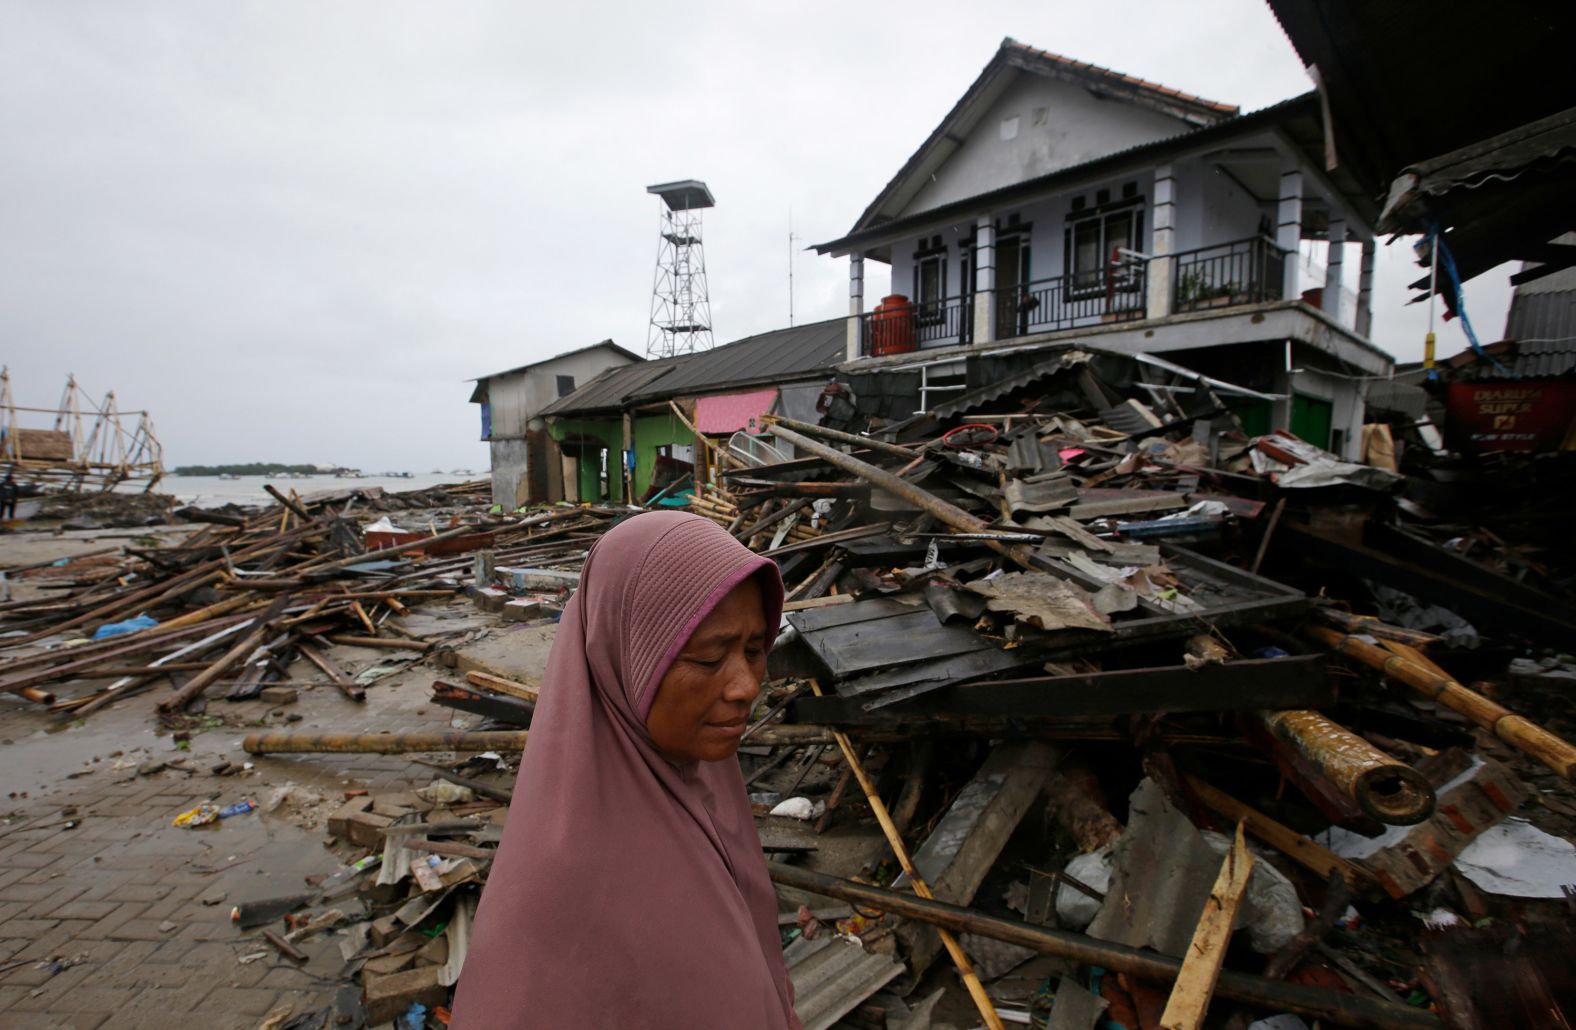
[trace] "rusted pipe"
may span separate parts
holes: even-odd
[[[1368,816],[1388,825],[1412,825],[1426,820],[1436,808],[1433,788],[1419,772],[1372,746],[1367,741],[1316,712],[1306,710],[1261,711],[1255,715],[1267,731],[1303,759]]]
[[[1288,748],[1300,774],[1316,780],[1312,785],[1329,794],[1327,784],[1364,814],[1388,825],[1411,825],[1429,818],[1435,807],[1435,794],[1427,780],[1413,769],[1372,746],[1367,741],[1316,712],[1307,710],[1259,711],[1252,716],[1274,739]],[[1227,661],[1233,653],[1217,639],[1202,633],[1187,640],[1186,649],[1192,657],[1209,662]]]
[[[248,735],[243,742],[243,748],[250,754],[311,753],[368,753],[391,754],[435,751],[523,751],[527,737],[527,731],[481,731],[475,732],[384,733],[378,734],[315,734],[269,733]]]

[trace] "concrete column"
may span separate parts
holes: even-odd
[[[1328,235],[1325,282],[1322,295],[1322,309],[1332,318],[1338,321],[1343,317],[1342,306],[1342,288],[1344,253],[1344,245],[1346,238],[1346,224],[1343,219],[1331,218],[1328,229]]]
[[[988,343],[995,339],[997,302],[995,270],[994,225],[990,216],[983,216],[977,221],[973,256],[975,284],[973,311],[972,341],[976,344]]]
[[[864,259],[862,254],[851,254],[849,260],[850,287],[849,316],[847,326],[846,349],[846,360],[853,361],[862,355],[862,318],[864,303]]]
[[[1173,166],[1168,163],[1156,167],[1152,204],[1153,208],[1151,237],[1148,249],[1151,258],[1147,264],[1147,317],[1153,319],[1164,318],[1172,312],[1174,261],[1170,255],[1175,251],[1175,182]]]
[[[1276,243],[1286,254],[1283,271],[1282,298],[1294,300],[1301,294],[1298,289],[1302,214],[1302,173],[1294,166],[1282,171],[1280,182],[1276,238]]]
[[[1372,315],[1371,301],[1376,252],[1375,242],[1371,237],[1362,242],[1355,332],[1365,338],[1370,335]]]

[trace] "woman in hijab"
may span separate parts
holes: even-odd
[[[777,907],[735,754],[778,626],[784,591],[774,563],[749,551],[711,521],[687,513],[656,512],[637,515],[609,531],[593,548],[558,629],[501,845],[482,899],[454,1007],[455,1030],[585,1027],[654,1030],[799,1030],[779,942]]]

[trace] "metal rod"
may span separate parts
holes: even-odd
[[[1102,941],[1080,934],[1050,929],[988,915],[960,906],[912,896],[774,862],[767,862],[770,878],[779,885],[920,921],[957,933],[975,933],[1083,964],[1094,965],[1161,984],[1173,982],[1182,965],[1178,959],[1147,950]],[[1410,1028],[1441,1028],[1437,1015],[1420,1009],[1229,971],[1222,971],[1216,989],[1219,995],[1276,1011],[1285,1010],[1329,1020],[1340,1025],[1377,1030],[1406,1030]]]

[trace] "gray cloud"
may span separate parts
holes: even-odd
[[[513,3],[77,2],[2,0],[0,27],[0,359],[10,365],[19,401],[52,403],[68,370],[97,394],[114,387],[123,406],[151,409],[173,463],[266,459],[339,461],[375,469],[486,464],[464,379],[610,336],[636,351],[644,348],[658,208],[643,186],[677,176],[706,178],[720,201],[707,223],[708,269],[719,341],[786,324],[789,224],[806,243],[839,236],[978,73],[1003,35],[1253,109],[1305,90],[1308,82],[1266,6],[1257,2],[1069,4],[795,4],[581,5],[568,10]],[[1398,246],[1380,251],[1375,339],[1404,359],[1421,352],[1423,309],[1403,310],[1410,257]],[[833,318],[845,310],[846,266],[802,252],[795,257],[797,319]],[[1509,293],[1498,273],[1469,286],[1468,301],[1484,338],[1498,338]],[[1464,346],[1453,325],[1440,331],[1443,354]]]

